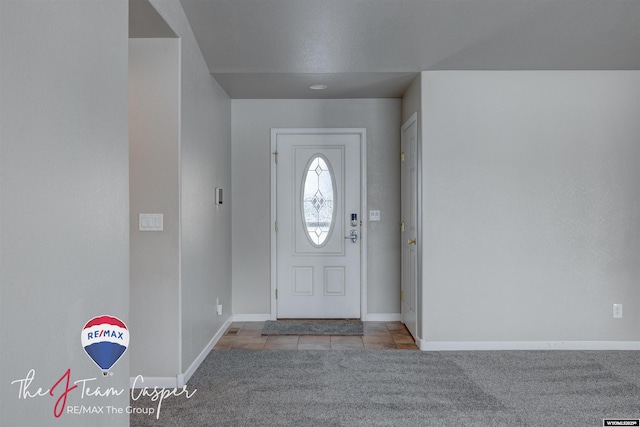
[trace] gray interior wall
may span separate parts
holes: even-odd
[[[181,39],[181,62],[180,149],[179,153],[180,171],[180,181],[181,237],[180,241],[181,277],[180,311],[181,327],[181,368],[184,373],[205,348],[231,314],[231,201],[229,197],[231,188],[231,101],[210,74],[179,2],[171,0],[152,0],[152,4]],[[214,192],[216,187],[223,188],[227,197],[224,204],[216,209]],[[216,316],[215,303],[218,297],[223,307],[223,316]]]
[[[129,40],[129,109],[130,115],[129,136],[130,158],[130,276],[131,329],[138,332],[130,345],[132,378],[138,375],[151,376],[176,376],[179,368],[179,295],[179,245],[180,231],[179,202],[179,38],[144,38]],[[163,213],[163,232],[139,231],[138,217],[140,213]],[[163,353],[163,358],[154,356]]]
[[[640,72],[537,71],[533,72],[426,72],[422,73],[423,175],[424,225],[423,338],[427,341],[597,341],[640,339],[639,321],[640,227]],[[623,303],[623,319],[612,319],[612,303]]]
[[[400,209],[399,176],[399,143],[401,111],[401,101],[397,99],[368,99],[364,100],[232,100],[232,178],[234,185],[232,193],[233,203],[233,310],[234,314],[264,314],[270,312],[270,129],[292,127],[322,128],[333,127],[363,127],[367,129],[368,209],[381,210],[381,222],[368,222],[368,313],[399,313],[400,274],[399,241],[398,229]]]
[[[129,357],[127,352],[112,369],[113,376],[103,377],[99,369],[86,355],[80,342],[80,333],[87,320],[107,313],[128,322],[129,302],[128,100],[127,40],[127,1],[15,1],[1,0],[0,5],[0,384],[0,412],[3,426],[128,426],[128,415],[63,415],[57,420],[52,413],[56,399],[50,396],[18,400],[18,387],[10,381],[25,377],[30,369],[36,369],[30,390],[48,389],[70,368],[72,381],[87,378],[98,378],[91,384],[99,388],[129,389]],[[69,393],[66,405],[109,405],[125,408],[129,403],[128,394],[83,400],[75,389]]]

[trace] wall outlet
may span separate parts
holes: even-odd
[[[222,306],[219,302],[219,298],[216,298],[216,312],[218,316],[221,316],[222,314]]]
[[[613,304],[613,318],[621,318],[623,317],[622,304]]]

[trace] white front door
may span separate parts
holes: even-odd
[[[274,130],[272,132],[272,143],[275,147],[275,211],[277,228],[275,234],[276,258],[277,318],[360,318],[361,314],[361,151],[362,133],[345,130]]]
[[[401,180],[402,254],[402,317],[403,321],[414,338],[417,338],[416,332],[417,318],[417,280],[418,254],[417,247],[420,242],[417,241],[418,233],[418,210],[417,141],[417,116],[413,115],[401,128],[401,148],[402,152]]]

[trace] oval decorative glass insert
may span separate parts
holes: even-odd
[[[335,186],[334,177],[327,159],[323,156],[316,154],[308,164],[302,185],[303,191],[302,204],[302,208],[307,234],[313,245],[319,247],[323,245],[331,233],[333,227],[335,215],[334,194],[334,190]]]

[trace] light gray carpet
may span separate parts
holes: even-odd
[[[276,321],[267,321],[262,331],[262,335],[363,335],[363,323],[360,321],[349,321],[331,320],[311,321],[280,320]]]
[[[605,417],[640,418],[640,353],[631,351],[533,351],[467,352],[373,351],[347,350],[343,351],[212,351],[189,381],[188,389],[198,391],[189,399],[174,395],[163,400],[159,419],[145,415],[131,415],[131,426],[474,426],[601,426]],[[140,399],[131,405],[157,407],[157,403]]]

